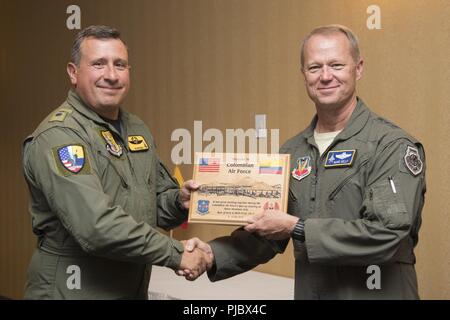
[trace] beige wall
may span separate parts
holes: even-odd
[[[284,141],[307,125],[315,112],[305,93],[298,65],[298,48],[301,40],[311,28],[321,24],[340,23],[349,26],[359,35],[365,63],[365,74],[359,85],[359,95],[378,113],[392,120],[410,132],[424,143],[427,152],[428,190],[420,241],[417,250],[420,291],[423,298],[450,299],[450,219],[447,211],[450,206],[449,167],[446,160],[450,157],[449,107],[450,101],[450,71],[448,55],[450,51],[450,2],[446,0],[309,1],[291,0],[246,0],[58,1],[0,1],[0,35],[3,43],[0,49],[0,105],[2,118],[1,135],[2,165],[0,169],[1,192],[0,231],[0,294],[18,298],[22,296],[26,267],[34,246],[27,210],[27,195],[20,168],[20,143],[45,115],[63,100],[68,89],[65,67],[74,33],[65,28],[66,9],[69,4],[79,4],[82,11],[82,26],[93,24],[110,24],[120,29],[130,48],[133,87],[127,102],[127,108],[142,117],[149,125],[156,138],[162,158],[171,168],[170,153],[175,143],[170,141],[171,132],[178,127],[193,130],[193,120],[203,120],[203,128],[250,128],[254,125],[254,113],[267,113],[269,128],[280,128],[280,142]],[[232,232],[232,227],[190,225],[187,231],[176,230],[176,237],[198,236],[206,240]],[[288,248],[286,252],[259,270],[289,276],[293,275],[292,249]],[[382,29],[371,31],[366,28],[367,6],[377,4],[381,9]],[[190,176],[191,166],[182,166],[185,178]]]

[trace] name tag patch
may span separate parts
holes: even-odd
[[[327,155],[325,164],[325,168],[342,167],[348,167],[352,166],[356,154],[356,150],[338,150],[334,151],[329,151]]]
[[[149,149],[149,147],[144,137],[140,135],[135,135],[131,136],[128,136],[128,146],[130,150],[130,151],[134,152],[141,151],[145,151]]]

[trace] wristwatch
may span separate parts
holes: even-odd
[[[305,241],[305,237],[304,222],[303,220],[299,219],[294,228],[291,234],[291,237],[295,240],[297,240],[303,242]]]

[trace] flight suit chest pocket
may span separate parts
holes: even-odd
[[[139,162],[139,168],[140,174],[145,180],[145,184],[149,187],[155,184],[156,184],[157,159],[156,158],[155,154],[151,152],[149,152],[145,154],[139,154],[138,156],[140,157]]]
[[[349,185],[353,184],[355,189],[353,192],[357,192],[361,193],[361,184],[360,180],[362,178],[364,171],[363,171],[365,167],[368,162],[368,159],[363,159],[360,163],[356,168],[350,168],[346,170],[342,177],[336,178],[336,182],[329,187],[328,196],[328,200],[333,200],[339,196],[344,188]],[[338,169],[327,169],[330,170],[340,170]]]
[[[156,156],[154,151],[154,147],[148,138],[146,139],[147,143],[148,149],[137,151],[130,151],[128,154],[130,161],[134,171],[137,185],[140,186],[149,185],[154,182],[154,174],[156,163]]]
[[[111,159],[109,155],[105,154],[100,150],[97,150],[97,162],[98,164],[100,177],[105,187],[108,188],[108,185],[120,185],[114,182],[118,181],[123,188],[128,189],[129,187],[129,183],[127,180],[127,176],[124,171],[125,159]]]
[[[411,223],[406,206],[402,198],[400,186],[392,186],[391,180],[387,179],[386,180],[371,187],[369,191],[369,197],[371,198],[373,207],[373,212],[380,221],[389,229],[407,229],[410,227]]]

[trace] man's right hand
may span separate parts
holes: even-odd
[[[191,281],[196,279],[207,270],[210,270],[213,265],[214,261],[214,256],[211,247],[206,243],[195,237],[186,241],[181,241],[185,248],[182,258],[181,264],[179,270],[176,271],[177,275],[182,276]]]

